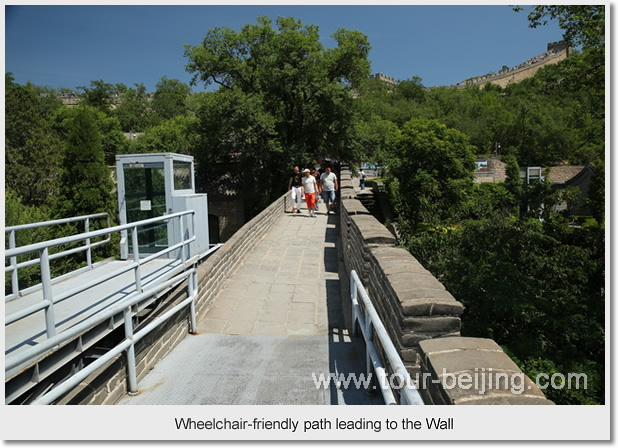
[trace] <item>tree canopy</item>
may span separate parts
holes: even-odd
[[[274,125],[278,144],[290,164],[322,154],[337,156],[346,154],[345,142],[351,119],[352,89],[358,87],[369,76],[369,62],[367,58],[370,47],[366,36],[359,32],[340,29],[333,36],[337,43],[336,48],[324,49],[319,39],[318,27],[314,25],[305,25],[293,18],[278,18],[274,27],[271,20],[266,17],[259,17],[256,24],[243,26],[240,32],[227,28],[216,28],[209,31],[200,46],[186,46],[185,54],[188,59],[187,70],[194,75],[193,82],[215,83],[227,90],[235,90],[234,96],[243,95],[260,109],[260,114],[268,114]]]

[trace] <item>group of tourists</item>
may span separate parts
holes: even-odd
[[[291,192],[292,205],[293,203],[292,213],[300,213],[301,201],[304,194],[308,211],[310,217],[316,217],[316,211],[319,211],[319,201],[321,196],[325,206],[327,214],[335,213],[335,200],[338,187],[337,177],[330,166],[326,166],[322,173],[314,168],[306,168],[301,171],[299,167],[295,166],[294,171],[289,180],[288,190]]]

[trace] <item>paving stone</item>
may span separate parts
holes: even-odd
[[[256,321],[260,313],[262,307],[258,307],[246,308],[240,307],[235,310],[233,314],[230,318],[230,320],[247,320]]]
[[[291,302],[292,299],[294,294],[293,290],[289,289],[287,291],[277,292],[272,292],[268,294],[267,303],[270,302],[272,303],[277,302],[281,303],[282,302]]]
[[[294,291],[295,289],[294,285],[291,286],[287,284],[273,284],[270,290],[273,293],[287,293],[291,291],[291,290]]]
[[[320,334],[316,325],[312,323],[300,322],[289,322],[287,326],[287,335],[313,335]]]
[[[317,302],[319,298],[319,296],[313,294],[303,293],[296,293],[293,295],[292,302],[295,303],[311,303],[313,304]]]
[[[224,329],[224,333],[230,335],[247,335],[252,333],[253,328],[255,324],[255,320],[239,320],[236,318],[228,322]]]
[[[196,329],[198,334],[217,333],[223,333],[224,328],[227,324],[227,320],[217,319],[210,319],[206,318],[201,320],[198,324]]]
[[[286,334],[287,326],[285,320],[277,320],[273,321],[260,321],[256,322],[252,330],[251,334],[258,335],[277,335]]]
[[[234,310],[234,316],[244,312],[247,313],[254,312],[258,312],[263,308],[266,303],[266,299],[262,300],[250,300],[239,303]]]
[[[265,308],[261,310],[257,318],[257,321],[262,322],[283,322],[283,323],[287,322],[288,307],[280,307],[276,308]]]
[[[285,312],[289,311],[291,302],[266,302],[263,307],[261,311],[264,312],[276,312],[278,311]]]
[[[233,309],[227,308],[221,308],[216,306],[212,306],[206,313],[205,318],[210,319],[222,319],[226,320],[231,319],[234,313]]]
[[[315,313],[309,313],[294,311],[289,311],[287,318],[288,320],[288,326],[294,326],[300,324],[315,324]]]
[[[308,302],[298,303],[292,302],[292,303],[290,307],[290,311],[295,312],[310,314],[311,314],[315,313],[316,305],[313,303],[306,303]]]

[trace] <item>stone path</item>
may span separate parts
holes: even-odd
[[[327,388],[315,386],[321,375],[362,373],[365,360],[363,342],[356,338],[349,338],[344,318],[349,312],[347,300],[342,300],[339,268],[338,237],[339,216],[320,213],[312,219],[304,209],[302,214],[285,213],[251,253],[213,301],[204,319],[198,322],[198,335],[188,337],[169,355],[158,364],[139,384],[141,393],[135,397],[125,397],[118,404],[382,404],[381,395],[369,395],[353,386],[339,390],[331,386]]]
[[[198,328],[198,332],[253,335],[328,335],[328,299],[340,300],[337,252],[335,245],[337,237],[336,216],[319,215],[315,218],[299,214],[285,214],[260,244],[256,247],[216,299]]]

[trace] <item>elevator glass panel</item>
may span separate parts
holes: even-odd
[[[127,221],[129,223],[161,216],[166,213],[165,179],[163,163],[127,164],[124,171],[126,199]],[[153,253],[168,247],[167,225],[164,221],[148,226],[143,226],[138,229],[138,239],[139,253]],[[128,238],[132,238],[131,231]]]

